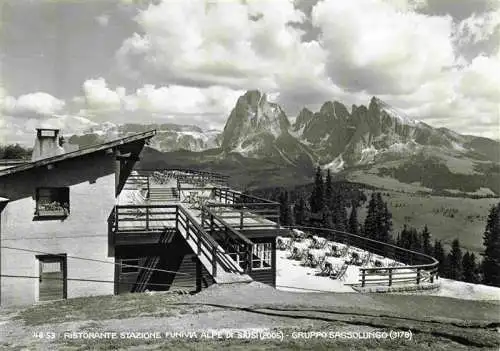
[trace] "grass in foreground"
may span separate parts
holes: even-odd
[[[434,350],[474,350],[478,348],[460,344],[441,337],[437,337],[429,334],[416,334],[411,340],[401,339],[393,340],[389,339],[381,340],[372,339],[350,340],[336,340],[320,338],[299,338],[295,339],[289,336],[283,340],[220,339],[172,339],[150,340],[125,339],[105,340],[66,340],[58,344],[58,349],[69,351],[98,350],[177,350],[205,350],[209,351],[228,350],[330,350]],[[291,335],[295,329],[280,329],[286,334]],[[489,348],[480,348],[484,350]]]
[[[179,308],[174,308],[171,304],[180,300],[183,296],[173,293],[135,294],[130,294],[77,298],[37,305],[21,311],[15,318],[21,320],[27,325],[39,325],[49,323],[58,323],[74,321],[87,320],[120,319],[133,317],[150,316],[167,317],[179,312]]]

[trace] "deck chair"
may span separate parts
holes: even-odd
[[[293,247],[291,253],[290,259],[298,260],[302,258],[303,254],[302,250],[296,247]]]
[[[348,267],[348,264],[343,264],[341,267],[336,269],[334,273],[335,274],[330,275],[330,278],[335,279],[343,280]]]
[[[324,261],[320,264],[320,270],[319,275],[324,276],[330,276],[331,273],[333,268],[333,267],[331,263],[332,262]]]

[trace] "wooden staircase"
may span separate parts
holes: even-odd
[[[176,187],[163,187],[159,186],[157,187],[150,187],[149,192],[149,201],[153,203],[170,203],[179,201],[179,193]]]
[[[136,282],[131,292],[144,292],[154,271],[158,264],[160,260],[160,256],[152,256],[147,258],[145,262],[143,267],[140,272]]]

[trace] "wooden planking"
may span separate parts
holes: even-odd
[[[150,284],[146,286],[146,290],[177,290],[196,291],[201,288],[206,288],[215,282],[209,273],[203,266],[197,257],[179,233],[176,233],[172,241],[167,245],[163,244],[132,246],[120,246],[117,251],[117,258],[134,258],[141,257],[141,266],[147,256],[160,256],[160,261],[156,269],[184,273],[188,274],[181,274],[169,273],[157,271],[153,273],[150,279]],[[118,271],[118,293],[130,292],[139,274],[123,274]]]
[[[276,287],[274,286],[276,285],[275,278],[275,268],[271,266],[271,269],[263,270],[254,270],[249,274],[253,280]]]
[[[39,301],[47,301],[63,299],[64,297],[64,290],[63,271],[57,272],[49,272],[40,274],[41,279],[39,285]]]

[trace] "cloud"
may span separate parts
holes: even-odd
[[[123,87],[119,87],[114,90],[108,88],[106,81],[102,77],[97,79],[92,79],[86,80],[83,84],[84,97],[86,106],[91,109],[106,110],[115,110],[120,108],[125,95],[125,90]]]
[[[96,19],[97,23],[101,26],[103,27],[107,27],[109,23],[110,16],[108,15],[102,14],[104,15],[97,16]]]
[[[470,65],[465,68],[462,73],[459,86],[459,91],[464,95],[469,97],[488,101],[500,105],[500,49],[497,55],[489,57],[481,55],[473,59]]]
[[[191,123],[195,120],[202,123],[220,127],[243,91],[220,86],[212,86],[203,88],[174,85],[156,87],[155,85],[147,84],[129,93],[123,87],[111,88],[103,78],[86,80],[83,84],[83,96],[73,99],[75,103],[80,105],[81,109],[80,114],[97,121],[111,121],[117,123],[121,123],[133,121],[138,122],[139,118],[145,119],[147,123],[161,123],[162,118],[174,123]]]
[[[408,11],[400,11],[392,5],[380,0],[337,1],[333,0],[326,0],[316,5],[312,13],[313,24],[321,29],[321,44],[328,52],[327,71],[334,82],[351,91],[368,91],[373,94],[405,94],[416,90],[422,84],[436,76],[444,69],[453,65],[455,58],[451,37],[452,31],[452,21],[450,17],[437,17],[427,16]]]
[[[500,72],[500,50],[496,55],[490,56],[479,55],[466,65],[452,70],[443,72],[435,79],[425,83],[416,91],[408,95],[390,96],[392,95],[381,96],[381,98],[402,109],[409,115],[422,120],[436,127],[446,127],[465,134],[474,134],[498,139],[500,135],[500,86],[499,82]]]
[[[497,0],[425,0],[424,6],[420,6],[418,9],[425,14],[440,15],[450,15],[455,19],[459,21],[470,17],[474,14],[478,15],[489,11],[493,11],[500,8],[500,2]]]
[[[471,43],[475,44],[490,39],[495,34],[500,34],[500,7],[496,10],[478,14],[474,13],[469,17],[458,23],[457,28],[456,37],[459,45],[463,45]]]
[[[37,117],[35,116],[50,116],[63,110],[65,106],[65,102],[56,98],[49,94],[43,92],[39,92],[22,95],[17,98],[10,96],[5,96],[5,92],[0,95],[4,95],[0,100],[2,111],[7,114],[14,115]]]
[[[117,55],[123,71],[135,78],[138,73],[149,73],[148,77],[160,75],[164,80],[172,83],[204,86],[217,85],[225,85],[238,89],[258,88],[268,90],[277,88],[280,80],[287,81],[310,77],[322,73],[323,52],[317,42],[302,43],[300,39],[304,32],[289,24],[303,22],[306,16],[295,8],[292,1],[282,0],[269,1],[229,2],[211,3],[207,5],[204,0],[170,2],[165,1],[141,11],[136,19],[143,33],[134,35],[125,40]]]

